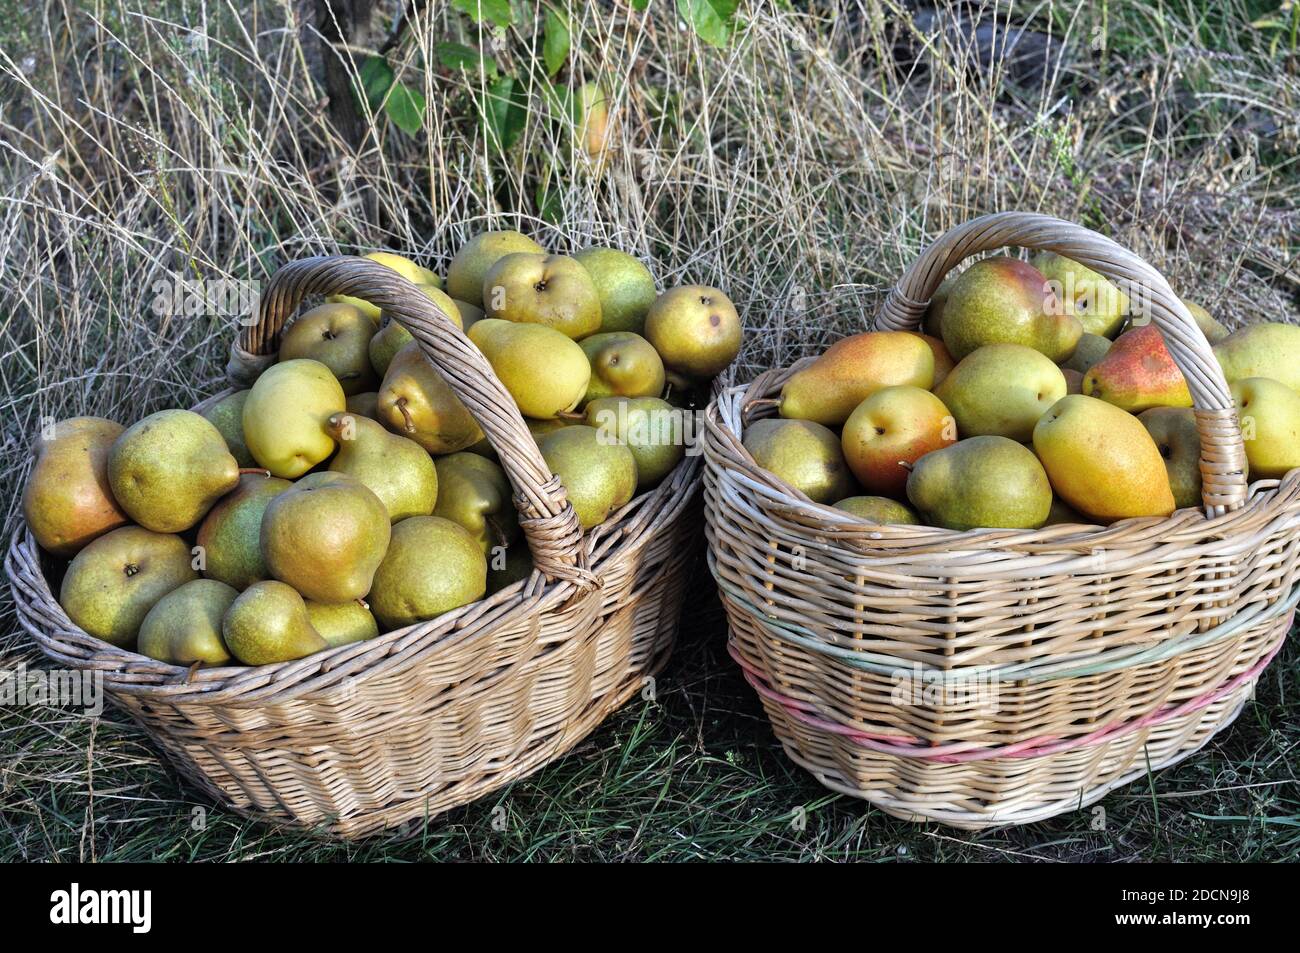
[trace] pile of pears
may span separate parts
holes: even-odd
[[[259,665],[293,660],[437,617],[528,576],[533,569],[506,474],[480,427],[406,329],[365,300],[337,296],[297,317],[283,332],[278,357],[247,389],[232,393],[198,411],[166,409],[130,426],[86,416],[61,421],[42,433],[23,500],[24,517],[40,546],[67,561],[59,601],[73,622],[96,638],[183,666]],[[446,280],[400,255],[380,251],[367,256],[408,279],[469,336],[515,400],[551,470],[559,477],[584,529],[592,528],[667,476],[685,455],[681,415],[739,352],[742,328],[734,306],[719,289],[681,286],[659,293],[649,270],[636,258],[614,248],[590,247],[571,257],[549,254],[521,232],[495,231],[476,235],[451,259]]]
[[[1200,442],[1189,387],[1157,331],[1109,279],[1071,259],[1045,251],[1029,261],[1000,256],[981,260],[941,283],[918,332],[867,332],[842,339],[788,379],[775,402],[780,416],[758,420],[747,428],[742,441],[756,462],[811,498],[877,523],[926,524],[957,530],[980,528],[1032,529],[1051,524],[1107,524],[1127,518],[1168,516],[1176,509],[1201,506]],[[1198,305],[1183,301],[1209,342],[1230,386],[1245,440],[1249,479],[1277,479],[1300,465],[1300,327],[1279,323],[1255,323],[1232,333]]]

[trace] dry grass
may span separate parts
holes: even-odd
[[[615,149],[604,164],[586,158],[538,85],[528,88],[529,119],[518,143],[503,157],[486,142],[472,111],[485,95],[480,76],[422,68],[440,38],[479,42],[441,5],[400,48],[401,79],[422,89],[431,105],[424,132],[411,138],[381,119],[372,138],[353,149],[330,129],[318,74],[322,51],[301,4],[117,0],[38,0],[0,26],[0,393],[7,421],[0,453],[8,479],[6,533],[13,526],[28,441],[40,418],[92,412],[129,420],[164,406],[187,405],[218,384],[235,317],[157,313],[157,282],[189,278],[263,281],[282,262],[301,255],[385,247],[403,249],[440,268],[463,237],[490,223],[519,226],[558,250],[606,241],[658,259],[660,279],[717,283],[738,302],[749,330],[741,375],[809,351],[869,321],[877,298],[928,238],[973,215],[1009,207],[1049,212],[1099,228],[1144,255],[1224,320],[1297,318],[1300,66],[1287,39],[1251,26],[1258,4],[1019,3],[1017,13],[1069,40],[1076,58],[1029,90],[963,66],[969,55],[960,38],[919,34],[894,0],[783,7],[755,2],[726,50],[704,47],[654,0],[647,16],[623,5],[572,4],[575,61],[561,80],[604,82],[616,115]],[[621,830],[670,775],[685,785],[670,798],[679,825],[706,801],[719,827],[694,830],[687,853],[744,856],[761,846],[787,856],[851,856],[873,850],[852,833],[812,848],[747,833],[741,818],[820,795],[783,761],[718,653],[697,647],[686,653],[676,705],[652,733],[668,748],[646,748],[635,712],[523,790],[587,791],[602,785],[600,830]],[[261,832],[230,820],[214,838],[131,841],[132,830],[184,823],[186,792],[157,772],[131,729],[108,722],[94,730],[77,720],[31,710],[0,713],[0,804],[21,856],[66,856],[155,852],[237,857]],[[1236,761],[1258,786],[1199,805],[1204,813],[1253,815],[1296,803],[1287,758],[1300,736],[1281,703],[1267,710]],[[639,856],[636,833],[626,854],[601,843],[534,841],[517,855]],[[900,824],[892,830],[947,857],[1026,847],[1019,834],[952,851]],[[539,41],[529,27],[489,41],[503,62],[522,62]],[[6,605],[0,661],[31,657]],[[1156,808],[1154,824],[1131,831],[1174,858]],[[1261,830],[1250,857],[1297,850]],[[559,228],[540,218],[539,185],[560,202]],[[316,849],[288,838],[252,849],[306,854]],[[464,853],[456,822],[437,841],[446,855]],[[1238,788],[1189,769],[1186,776],[1214,791]],[[756,803],[718,794],[729,785],[758,793]],[[721,640],[716,614],[694,637]],[[671,836],[656,841],[656,856],[673,856]],[[861,810],[838,798],[848,824]]]

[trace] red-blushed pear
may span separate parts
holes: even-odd
[[[1104,401],[1082,395],[1068,395],[1057,403],[1037,422],[1032,443],[1058,495],[1078,512],[1103,523],[1131,517],[1168,516],[1176,508],[1163,458],[1151,436],[1136,417]]]
[[[934,377],[932,388],[937,388],[952,370],[956,363],[952,357],[942,339],[922,332],[910,332],[920,337],[930,346],[934,359]]]
[[[22,496],[23,516],[36,539],[44,549],[60,557],[69,558],[91,541],[130,521],[112,495],[108,475],[109,450],[124,428],[116,422],[97,417],[78,417],[56,423],[48,439],[39,439],[35,445],[36,460]]]
[[[839,438],[826,427],[811,421],[766,418],[753,422],[744,430],[743,445],[758,465],[805,494],[814,502],[828,504],[853,494],[854,482],[843,456]]]
[[[452,298],[464,301],[478,308],[484,307],[482,295],[484,277],[491,266],[503,256],[514,253],[542,254],[544,250],[538,243],[516,231],[486,231],[474,236],[460,248],[448,266],[446,286],[446,291]]]
[[[1202,478],[1200,470],[1200,440],[1194,413],[1190,408],[1156,407],[1143,412],[1138,418],[1150,434],[1163,458],[1177,509],[1197,507],[1202,504]]]
[[[779,400],[779,412],[782,417],[810,421],[827,426],[841,426],[861,402],[885,387],[906,385],[927,390],[934,386],[934,352],[921,336],[910,332],[878,331],[857,334],[835,342],[817,359],[791,376],[782,387]]]
[[[1260,323],[1250,325],[1234,332],[1214,346],[1214,353],[1221,366],[1229,384],[1249,378],[1262,377],[1276,380],[1295,390],[1300,391],[1300,326],[1277,323]]]
[[[494,263],[484,277],[482,296],[484,311],[488,317],[552,328],[575,340],[596,333],[601,328],[601,307],[598,291],[587,270],[573,258],[557,255],[514,253],[503,257]]]
[[[1169,354],[1159,330],[1151,324],[1129,330],[1120,336],[1106,354],[1084,375],[1083,394],[1103,400],[1135,415],[1154,406],[1191,407],[1192,399],[1185,378]]]
[[[1300,394],[1280,382],[1266,378],[1247,378],[1232,383],[1231,392],[1237,406],[1251,477],[1266,479],[1280,479],[1293,469],[1300,467]]]
[[[1116,285],[1104,276],[1078,262],[1053,252],[1041,252],[1030,261],[1051,283],[1064,311],[1077,317],[1081,322],[1085,332],[1108,338],[1114,337],[1120,330],[1129,312],[1129,299]]]
[[[965,439],[921,458],[914,467],[907,483],[907,497],[931,525],[962,531],[977,528],[1027,529],[1040,527],[1048,516],[1052,499],[1052,490],[1042,466],[1033,453],[1020,443],[1001,436],[978,436]]]
[[[956,279],[950,289],[943,309],[942,326],[943,339],[951,355],[959,361],[982,346],[997,343],[1012,343],[1034,348],[1058,364],[1072,355],[1083,332],[1083,326],[1076,316],[1064,313],[1050,285],[1039,271],[1027,263],[1007,257],[993,257],[976,262]]]
[[[903,385],[882,389],[864,400],[853,412],[845,423],[841,437],[843,456],[858,482],[871,494],[898,498],[904,495],[908,478],[913,465],[926,454],[954,443],[957,437],[957,426],[944,403],[931,392],[913,386]]]
[[[1036,422],[1055,402],[1066,395],[1067,385],[1062,371],[1046,356],[1032,348],[1015,344],[991,344],[980,348],[962,360],[935,393],[951,411],[961,436],[999,435],[1021,442],[1030,441]]]
[[[894,499],[880,496],[852,496],[836,502],[834,508],[839,509],[871,522],[886,524],[920,525],[920,518],[910,506]]]

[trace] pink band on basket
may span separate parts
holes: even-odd
[[[949,763],[956,763],[1004,758],[1024,758],[1045,756],[1124,735],[1207,707],[1244,683],[1258,676],[1281,649],[1282,642],[1256,665],[1213,690],[1179,705],[1157,710],[1139,719],[1118,723],[1083,736],[1061,739],[1057,736],[1045,736],[997,748],[974,748],[964,743],[930,746],[912,738],[906,743],[899,743],[899,735],[872,734],[829,721],[815,714],[815,707],[784,695],[771,688],[765,677],[739,655],[730,640],[727,651],[742,669],[748,682],[760,695],[781,705],[797,720],[812,727],[843,736],[868,749],[885,753]]]

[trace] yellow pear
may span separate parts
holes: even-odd
[[[1004,436],[985,435],[971,437],[925,455],[918,460],[907,480],[906,491],[909,500],[931,525],[960,531],[979,528],[1027,529],[1040,527],[1048,517],[1052,498],[1052,489],[1041,462],[1023,445]]]
[[[400,255],[389,252],[371,252],[364,257],[383,265],[423,289],[425,285],[436,290],[441,287],[441,279],[433,272]],[[342,303],[356,308],[373,323],[377,323],[381,315],[380,309],[366,301],[355,297],[343,295],[335,295],[328,298],[331,303]]]
[[[431,514],[440,489],[438,475],[430,454],[414,441],[390,432],[377,422],[364,417],[344,413],[332,415],[326,427],[341,448],[329,464],[329,470],[350,475],[372,490],[385,506],[393,523],[414,516]]]
[[[378,625],[370,609],[361,601],[354,600],[348,602],[335,604],[310,601],[306,602],[308,618],[312,626],[327,644],[331,648],[375,638],[379,635]]]
[[[476,421],[423,351],[417,341],[412,340],[393,357],[378,393],[378,414],[380,421],[390,430],[412,440],[430,453],[439,454],[465,449],[482,439],[484,435]]]
[[[587,392],[591,375],[591,366],[581,346],[558,331],[538,324],[525,324],[486,317],[472,326],[469,336],[491,365],[499,380],[515,400],[522,414],[540,421],[574,410]]]
[[[636,490],[637,476],[635,457],[627,446],[606,439],[594,428],[583,425],[576,425],[558,430],[540,441],[539,448],[548,467],[561,481],[583,529],[589,529],[605,521],[616,510],[631,500]]]
[[[483,305],[487,317],[550,327],[576,340],[599,331],[601,325],[601,307],[598,292],[588,272],[573,258],[557,255],[514,253],[497,260],[484,276]]]
[[[842,452],[840,438],[826,427],[812,421],[773,419],[756,420],[745,429],[742,443],[758,465],[805,494],[814,502],[828,504],[853,494],[854,482]]]
[[[1118,334],[1130,310],[1129,298],[1109,279],[1078,262],[1047,250],[1035,256],[1031,262],[1051,284],[1064,313],[1077,317],[1083,325],[1084,332],[1110,338]]]
[[[119,423],[101,418],[81,417],[62,421],[55,425],[48,439],[37,440],[36,449],[37,457],[23,493],[22,504],[24,518],[40,546],[57,556],[69,558],[91,541],[128,522],[128,518],[112,495],[108,474],[109,450],[124,429]]]
[[[1177,508],[1199,507],[1202,502],[1202,478],[1199,464],[1201,447],[1194,411],[1189,408],[1155,407],[1142,412],[1138,418],[1151,435],[1164,461]]]
[[[1266,378],[1247,378],[1233,382],[1231,390],[1238,412],[1251,475],[1255,478],[1280,479],[1293,469],[1300,467],[1300,394],[1280,382]]]
[[[488,554],[493,548],[508,546],[519,534],[517,512],[513,503],[513,492],[504,470],[497,463],[478,454],[465,451],[441,457],[436,461],[439,493],[433,515],[453,521],[467,530]]]
[[[277,477],[292,479],[302,475],[334,453],[335,443],[324,429],[331,415],[346,410],[346,397],[336,377],[323,363],[308,359],[298,359],[271,365],[255,382],[245,403],[243,414],[244,435],[249,449],[257,463]]]
[[[579,344],[590,361],[591,373],[584,403],[611,396],[640,397],[658,397],[663,393],[665,381],[664,365],[657,352],[646,339],[632,332],[610,332],[595,334],[582,340]]]
[[[384,630],[389,631],[430,619],[482,598],[486,590],[487,563],[480,546],[463,527],[449,520],[434,516],[421,516],[402,521],[393,528],[393,537],[386,556],[376,571],[370,599],[371,609]]]
[[[935,369],[934,352],[921,336],[908,332],[885,331],[860,333],[837,341],[814,361],[791,376],[782,387],[778,404],[781,417],[811,421],[828,426],[841,426],[861,402],[876,392],[887,387],[907,385],[927,390],[933,386]]]
[[[670,289],[656,298],[646,315],[644,335],[660,355],[666,368],[694,381],[708,381],[726,369],[738,355],[742,342],[741,320],[732,302],[721,290],[706,286],[690,285]]]
[[[1229,335],[1214,346],[1214,353],[1221,366],[1229,384],[1249,378],[1262,377],[1276,380],[1295,390],[1300,391],[1300,326],[1277,323],[1260,323],[1247,326]]]
[[[375,332],[373,322],[358,309],[348,304],[329,303],[307,311],[296,319],[284,332],[280,343],[279,360],[283,362],[298,359],[312,359],[324,364],[338,380],[346,396],[374,389],[378,381],[369,357],[369,343]]]
[[[1029,441],[1039,418],[1067,393],[1067,382],[1060,368],[1039,351],[1022,344],[991,344],[977,349],[961,361],[934,393],[950,411],[962,436],[999,435],[1021,442]]]
[[[545,251],[538,243],[516,231],[486,231],[474,236],[461,247],[448,266],[446,290],[452,298],[464,301],[478,308],[484,307],[483,294],[484,279],[490,267],[506,255],[518,252],[540,254]]]

